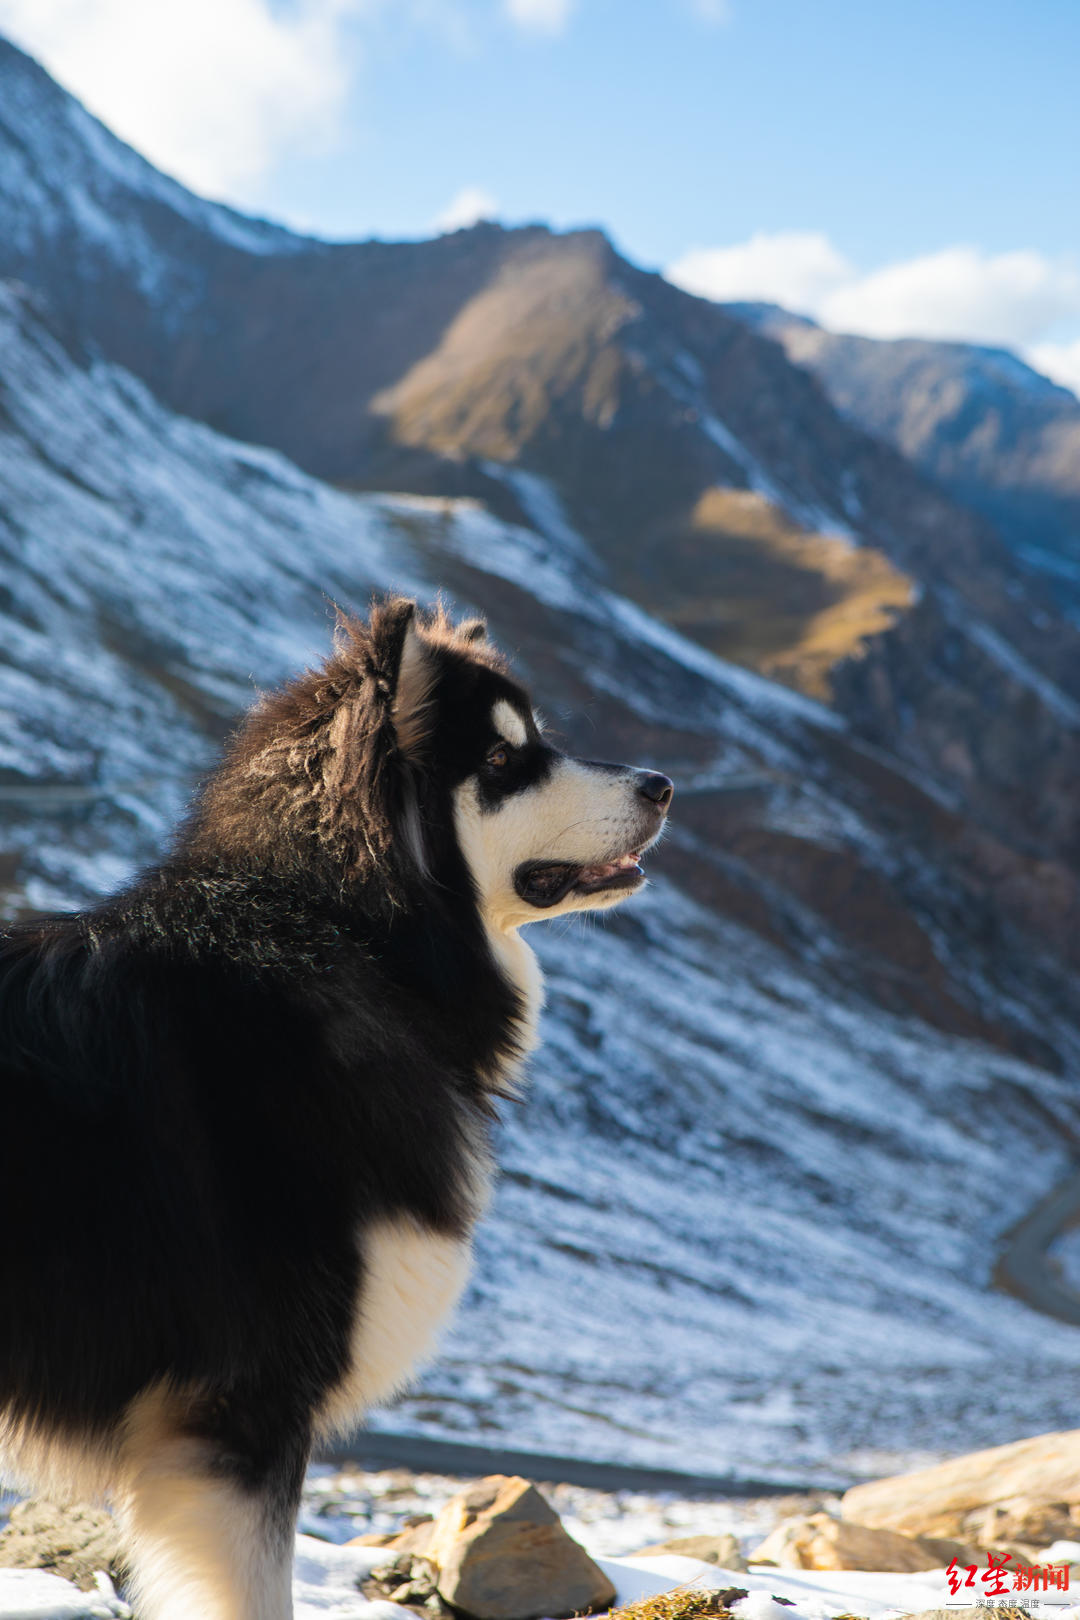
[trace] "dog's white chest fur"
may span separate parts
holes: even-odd
[[[521,938],[517,931],[499,933],[489,930],[489,943],[496,961],[520,998],[520,1013],[515,1021],[514,1036],[517,1054],[494,1079],[512,1085],[521,1064],[536,1047],[539,1039],[539,1022],[545,998],[543,976],[534,952]]]
[[[359,1235],[363,1275],[350,1338],[349,1363],[345,1375],[323,1403],[316,1425],[323,1434],[346,1429],[357,1423],[367,1409],[403,1389],[413,1371],[434,1353],[439,1335],[459,1299],[469,1276],[471,1249],[468,1239],[437,1233],[404,1216],[374,1223]],[[492,1079],[511,1084],[519,1062],[535,1047],[544,995],[542,974],[533,952],[515,932],[489,935],[496,959],[521,998],[521,1011],[514,1034],[519,1056]],[[468,1170],[474,1219],[481,1215],[490,1194],[491,1170],[484,1154],[478,1150]]]
[[[368,1408],[403,1388],[414,1368],[432,1354],[440,1331],[460,1297],[469,1273],[470,1247],[468,1241],[434,1232],[405,1217],[372,1224],[360,1238],[364,1272],[351,1335],[349,1366],[343,1379],[330,1393],[319,1414],[318,1427],[324,1433],[354,1426]]]

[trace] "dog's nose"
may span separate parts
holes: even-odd
[[[655,772],[641,774],[638,783],[638,792],[665,812],[672,801],[674,789],[672,781],[665,775]]]

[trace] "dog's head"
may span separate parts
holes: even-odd
[[[643,885],[641,857],[660,835],[673,793],[670,779],[654,771],[569,757],[548,739],[526,693],[510,676],[500,655],[491,648],[479,620],[453,626],[441,615],[424,617],[405,603],[398,608],[401,643],[391,716],[397,741],[416,772],[417,858],[424,860],[424,833],[439,816],[439,795],[448,795],[457,845],[467,867],[486,921],[502,932],[546,916],[613,906]]]
[[[655,771],[571,758],[546,738],[531,703],[476,619],[455,624],[441,608],[421,613],[411,601],[391,599],[374,605],[368,622],[342,618],[336,651],[324,669],[302,678],[262,703],[235,742],[232,754],[207,796],[204,824],[250,853],[288,851],[293,863],[314,845],[344,878],[382,884],[395,904],[420,883],[448,885],[463,868],[488,927],[504,932],[547,916],[612,906],[643,885],[640,857],[660,835],[673,792],[669,779]]]

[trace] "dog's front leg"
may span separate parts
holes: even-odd
[[[134,1603],[139,1620],[292,1620],[291,1582],[295,1524],[308,1449],[306,1436],[286,1438],[252,1456],[214,1439],[184,1434],[158,1438],[127,1472],[116,1501],[131,1571]]]

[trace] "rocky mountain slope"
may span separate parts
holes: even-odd
[[[292,235],[194,199],[113,138],[21,52],[0,45],[0,267],[44,293],[64,329],[139,375],[166,404],[237,436],[280,448],[312,474],[354,487],[479,495],[496,511],[558,537],[571,526],[583,536],[602,577],[712,650],[835,703],[867,732],[935,774],[986,829],[1035,855],[1075,860],[1080,843],[1073,781],[1080,775],[1080,636],[986,527],[835,411],[816,382],[744,322],[629,265],[598,232],[505,231],[490,224],[428,242],[330,245]]]
[[[754,328],[778,339],[789,358],[813,372],[843,415],[892,445],[962,502],[990,519],[1014,552],[1029,566],[1042,572],[1074,614],[1080,612],[1080,402],[1074,393],[1049,381],[1009,351],[970,344],[914,340],[883,341],[831,332],[773,305],[726,305]]]
[[[110,888],[157,851],[232,713],[262,684],[317,656],[329,637],[326,594],[361,602],[371,587],[449,588],[463,608],[482,607],[571,745],[661,766],[680,782],[679,810],[645,898],[601,928],[537,931],[551,987],[544,1046],[528,1101],[504,1123],[500,1197],[480,1240],[475,1285],[446,1350],[418,1393],[380,1421],[416,1431],[777,1478],[850,1478],[877,1467],[864,1453],[946,1450],[1064,1422],[1075,1398],[1075,1334],[987,1287],[1001,1235],[1067,1166],[1080,1126],[1076,995],[1037,914],[1025,928],[1002,915],[997,889],[1037,896],[1047,876],[997,848],[898,762],[861,742],[836,713],[716,659],[601,584],[583,592],[580,550],[494,518],[473,502],[336,493],[270,452],[238,444],[166,411],[126,372],[67,345],[31,294],[7,287],[0,304],[0,845],[7,855],[9,907],[65,904]]]
[[[530,1100],[503,1127],[504,1178],[460,1324],[420,1392],[382,1420],[390,1426],[574,1453],[786,1478],[879,1472],[880,1452],[956,1450],[1072,1421],[1076,1333],[990,1288],[1006,1233],[1072,1163],[1080,1141],[1076,698],[1070,686],[1070,628],[1013,570],[1009,553],[888,450],[853,430],[774,342],[622,262],[600,235],[478,229],[429,244],[325,247],[200,202],[155,174],[15,51],[0,53],[0,254],[11,281],[0,287],[0,879],[7,911],[72,903],[110,888],[161,848],[195,778],[252,689],[318,656],[328,638],[328,598],[361,603],[371,589],[391,586],[481,609],[573,749],[656,765],[677,779],[679,804],[648,895],[600,929],[537,930],[552,993]],[[716,656],[733,638],[738,656],[830,693],[831,707]],[[288,447],[296,459],[224,436],[210,419]]]

